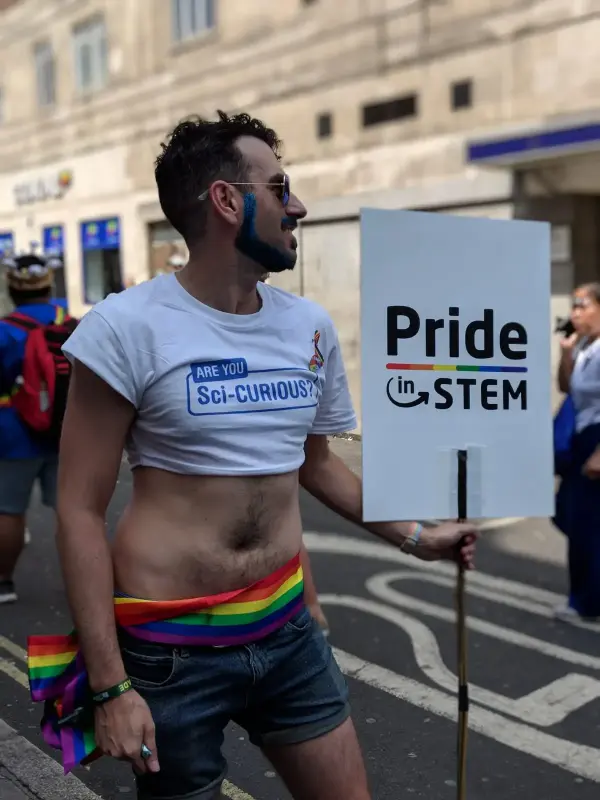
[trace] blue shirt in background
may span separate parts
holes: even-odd
[[[47,455],[55,454],[55,450],[42,445],[33,439],[28,429],[16,413],[12,407],[0,407],[0,459],[29,459]],[[0,377],[1,393],[5,392],[7,387],[12,387],[22,370],[27,332],[0,319]],[[14,310],[43,324],[51,324],[55,319],[57,306],[67,308],[66,300],[57,298],[45,303],[39,303],[19,306]]]

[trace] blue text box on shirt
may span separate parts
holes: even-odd
[[[235,358],[233,359],[228,359],[194,363],[190,365],[192,379],[195,383],[199,383],[237,379],[242,379],[248,377],[248,368],[246,359],[242,358]]]
[[[286,369],[248,370],[245,359],[233,359],[225,361],[191,364],[187,380],[188,414],[199,416],[297,410],[304,408],[315,408],[318,404],[320,390],[319,383],[310,371],[292,368]]]

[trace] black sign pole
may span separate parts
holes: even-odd
[[[465,614],[465,569],[459,560],[458,569],[456,598],[457,614],[458,672],[458,729],[457,752],[457,800],[466,800],[466,765],[469,697],[468,692],[467,661],[466,623]],[[458,485],[457,489],[458,521],[463,523],[467,518],[468,514],[467,503],[467,450],[457,450],[457,467]]]

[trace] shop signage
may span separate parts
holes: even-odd
[[[38,178],[18,184],[14,188],[15,201],[17,205],[25,205],[52,199],[57,199],[61,198],[72,183],[72,174],[70,170],[62,170],[54,174]]]
[[[0,232],[0,255],[9,253],[13,252],[14,248],[14,237],[12,232]]]
[[[64,252],[64,228],[60,225],[56,225],[43,228],[43,245],[44,253],[50,255],[62,255]]]
[[[96,250],[118,249],[120,245],[120,226],[118,217],[109,219],[88,221],[81,224],[82,247],[83,251]]]

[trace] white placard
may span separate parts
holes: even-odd
[[[546,223],[491,220],[406,211],[363,209],[361,213],[363,512],[365,521],[439,518],[450,519],[457,517],[457,449],[467,449],[467,488],[468,514],[470,518],[549,516],[554,512],[551,398],[550,315],[550,228]]]

